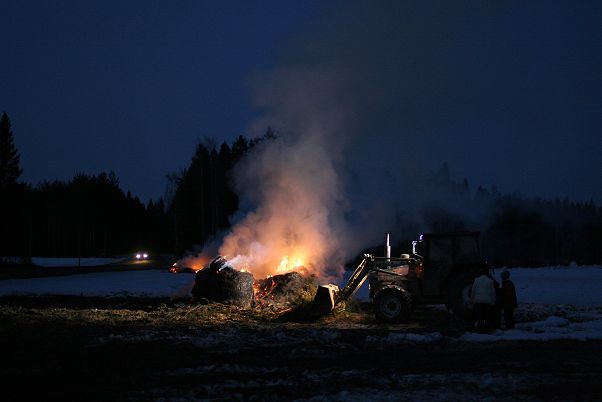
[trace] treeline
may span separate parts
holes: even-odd
[[[2,231],[0,255],[25,257],[38,256],[80,256],[84,257],[128,254],[140,249],[167,249],[167,223],[162,200],[156,203],[150,202],[145,207],[138,198],[120,189],[118,178],[112,173],[101,173],[97,175],[78,174],[70,181],[45,182],[33,188],[25,184],[15,184],[10,189],[3,191],[2,221],[6,224]]]
[[[483,233],[483,252],[491,263],[497,266],[529,266],[564,265],[575,262],[581,265],[602,263],[602,208],[597,207],[593,202],[572,202],[567,199],[548,200],[505,195],[493,199],[493,216]]]
[[[136,197],[123,191],[115,174],[77,175],[70,181],[45,182],[35,187],[18,181],[22,172],[19,153],[15,148],[8,116],[4,113],[0,119],[0,256],[80,256],[121,255],[143,249],[158,252],[179,254],[205,244],[215,235],[231,227],[231,218],[239,208],[239,200],[232,187],[232,169],[254,146],[277,138],[269,128],[263,137],[250,140],[241,135],[229,144],[208,140],[198,145],[187,169],[168,176],[169,190],[164,198],[144,204]],[[406,252],[410,241],[421,231],[439,232],[465,230],[480,230],[482,234],[482,250],[489,263],[498,266],[529,266],[567,264],[574,261],[580,264],[602,264],[602,210],[592,202],[573,202],[567,199],[546,200],[518,195],[501,194],[496,188],[487,189],[480,187],[472,191],[467,180],[457,182],[452,180],[446,164],[428,180],[438,201],[424,207],[419,220],[398,222],[397,233],[407,234],[402,249]]]
[[[520,194],[501,194],[495,186],[488,190],[480,186],[475,191],[471,191],[468,181],[456,182],[450,178],[448,165],[444,164],[442,168],[432,176],[430,184],[441,190],[448,195],[450,205],[462,205],[461,209],[426,209],[423,216],[427,230],[434,232],[468,230],[480,230],[483,256],[494,266],[531,266],[564,265],[574,262],[581,264],[602,264],[602,208],[596,206],[592,200],[585,202],[572,202],[568,198],[548,200],[536,197],[527,197]]]
[[[212,236],[230,226],[229,219],[238,208],[238,198],[231,188],[229,173],[234,165],[252,148],[262,142],[276,137],[269,127],[263,137],[250,139],[240,136],[230,144],[225,142],[218,146],[210,139],[198,145],[189,167],[180,173],[168,175],[170,186],[167,205],[162,198],[144,205],[138,198],[121,189],[117,176],[113,172],[94,175],[79,174],[69,181],[44,182],[34,187],[18,180],[21,174],[20,156],[15,146],[9,118],[4,113],[0,121],[0,257],[65,256],[113,256],[133,253],[138,250],[148,250],[153,253],[182,253],[204,243]]]
[[[204,245],[212,236],[221,231],[228,229],[231,225],[230,218],[238,209],[238,197],[232,190],[232,179],[230,175],[233,167],[250,149],[263,142],[274,140],[276,136],[270,127],[263,136],[249,140],[242,135],[235,139],[231,145],[224,142],[218,148],[213,141],[208,140],[198,145],[189,167],[184,171],[170,177],[174,194],[167,211],[174,249],[178,253],[182,253],[195,247]]]

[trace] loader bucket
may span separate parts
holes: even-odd
[[[316,316],[323,315],[327,314],[334,310],[337,300],[337,295],[339,291],[338,286],[331,284],[319,286],[317,290],[316,294],[312,303],[311,310],[312,315]]]

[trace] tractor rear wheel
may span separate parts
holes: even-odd
[[[471,301],[471,297],[472,285],[477,275],[466,272],[460,273],[451,278],[447,288],[447,305],[452,311],[456,315],[465,320],[471,320],[473,316],[473,305]]]
[[[384,289],[377,294],[374,299],[374,304],[375,314],[378,320],[389,323],[396,323],[408,320],[412,311],[412,298],[410,293],[396,289]]]

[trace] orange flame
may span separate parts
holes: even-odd
[[[290,272],[295,270],[295,269],[303,266],[303,260],[297,252],[291,256],[286,252],[285,252],[283,257],[276,269],[276,274],[282,274]]]
[[[260,282],[256,281],[253,284],[253,288],[256,300],[262,300],[269,296],[276,287],[277,287],[278,283],[274,280],[268,277],[265,281]]]
[[[194,271],[198,271],[207,265],[211,261],[210,258],[204,255],[198,255],[194,256],[187,256],[182,258],[175,263],[173,265],[169,272],[177,272],[178,268],[190,268],[194,270]]]
[[[255,273],[256,276],[268,278],[274,275],[283,274],[294,271],[306,271],[304,264],[304,259],[301,253],[296,251],[290,254],[285,251],[277,266],[275,266],[266,274],[262,275],[252,268],[253,256],[238,256],[232,259],[225,256],[231,266],[243,272]],[[179,268],[190,268],[198,271],[210,263],[211,259],[203,255],[197,256],[186,256],[174,263],[169,272],[177,272]]]

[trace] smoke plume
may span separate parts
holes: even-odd
[[[236,189],[242,196],[242,204],[257,206],[239,222],[225,238],[218,252],[229,257],[232,265],[247,269],[259,276],[287,272],[300,266],[323,278],[334,275],[340,270],[344,254],[340,242],[344,233],[344,212],[347,207],[338,166],[345,146],[346,114],[350,112],[347,102],[334,102],[333,96],[344,87],[343,83],[326,71],[293,67],[270,72],[268,77],[257,78],[263,84],[257,101],[270,112],[263,120],[277,122],[279,126],[292,128],[275,140],[266,142],[255,148],[236,169]]]
[[[507,42],[513,23],[503,2],[363,2],[331,3],[311,30],[292,40],[275,68],[255,76],[252,85],[262,117],[255,122],[252,129],[262,130],[269,125],[278,129],[279,139],[259,145],[236,169],[235,186],[246,214],[225,237],[219,251],[240,267],[245,267],[260,276],[294,268],[299,263],[323,278],[334,274],[347,259],[380,240],[383,232],[411,228],[416,231],[428,229],[425,217],[444,211],[478,229],[488,210],[471,208],[448,187],[428,178],[446,160],[465,177],[488,177],[487,184],[503,180],[508,157],[532,167],[535,156],[514,144],[517,139],[516,125],[541,128],[550,123],[533,120],[528,100],[516,107],[525,91],[523,82],[531,77],[516,71],[522,67],[508,61],[517,44]],[[518,83],[500,75],[500,62],[513,71]],[[521,46],[535,46],[540,37],[535,34],[520,41]],[[532,8],[524,6],[514,10],[528,17],[536,14]]]

